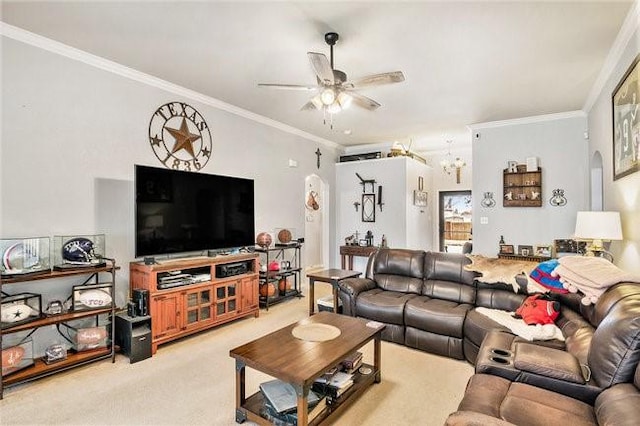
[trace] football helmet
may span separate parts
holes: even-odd
[[[65,243],[62,248],[62,256],[65,261],[76,263],[90,263],[98,258],[94,251],[94,244],[90,239],[83,237],[78,237],[70,240]]]

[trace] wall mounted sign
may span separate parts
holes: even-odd
[[[199,170],[206,165],[210,158],[212,149],[212,140],[208,125],[200,113],[188,104],[180,102],[170,102],[159,107],[152,116],[149,126],[149,142],[157,158],[168,168],[180,170],[195,171]]]
[[[614,91],[612,97],[613,125],[613,179],[615,180],[640,170],[640,55],[638,55],[631,65]]]

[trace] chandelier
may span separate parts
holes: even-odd
[[[451,149],[452,139],[447,141],[448,147],[448,152],[446,156],[440,162],[443,171],[449,175],[455,171],[456,175],[456,183],[459,184],[461,177],[461,169],[467,164],[457,156],[454,161],[451,153]]]

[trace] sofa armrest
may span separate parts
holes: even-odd
[[[523,343],[515,343],[514,367],[521,371],[527,372],[542,376],[579,384],[585,384],[582,369],[577,359],[570,353],[542,346]]]
[[[599,424],[605,425],[637,425],[640,417],[640,391],[632,383],[621,383],[604,390],[598,397],[595,403],[594,410]]]
[[[343,315],[355,316],[356,312],[355,308],[356,304],[356,300],[359,294],[364,291],[371,290],[377,287],[375,281],[365,278],[348,278],[338,282],[338,287],[339,297],[343,305]]]

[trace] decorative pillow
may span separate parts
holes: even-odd
[[[541,294],[538,294],[527,297],[516,311],[514,317],[523,319],[525,323],[529,325],[538,324],[554,324],[560,312],[560,303],[556,301],[553,301]]]

